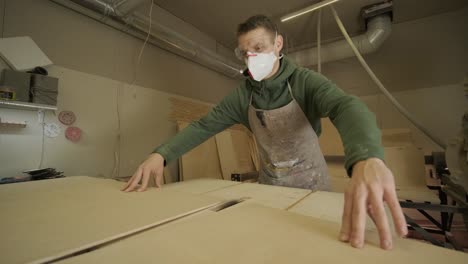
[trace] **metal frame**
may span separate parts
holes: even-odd
[[[454,214],[462,214],[464,221],[465,228],[468,230],[468,204],[466,200],[460,199],[460,195],[457,193],[456,197],[452,197],[451,192],[453,189],[449,182],[447,175],[441,176],[442,184],[441,186],[428,186],[428,189],[437,190],[439,194],[440,204],[433,204],[429,202],[414,202],[411,200],[400,201],[401,208],[408,208],[415,209],[437,227],[437,229],[421,227],[411,218],[405,214],[405,216],[409,229],[415,231],[425,239],[434,245],[453,249],[463,251],[463,249],[455,240],[451,232]],[[441,218],[440,223],[426,211],[433,211],[440,212]],[[436,234],[443,235],[446,241],[439,241],[430,234]],[[449,194],[452,199],[450,206],[448,203]]]

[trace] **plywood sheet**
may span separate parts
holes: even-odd
[[[62,255],[103,242],[151,225],[164,222],[177,216],[181,216],[216,204],[221,200],[213,197],[204,197],[167,190],[163,191],[152,188],[142,193],[126,193],[119,191],[123,186],[123,182],[85,177],[69,177],[69,178],[13,184],[0,186],[0,211],[2,212],[0,230],[0,258],[2,263],[25,263]]]
[[[201,178],[205,178],[222,179],[222,175],[218,153],[216,143],[213,136],[206,141],[185,154],[180,158],[181,162],[182,174],[181,180],[188,180]],[[180,130],[186,127],[189,124],[184,122],[178,122],[179,130]]]
[[[181,182],[173,183],[162,186],[166,190],[182,192],[194,194],[201,194],[212,191],[236,185],[241,184],[240,182],[220,180],[214,179],[196,179],[192,180],[186,181]]]
[[[292,205],[312,192],[310,190],[277,186],[266,185],[255,183],[243,183],[238,185],[233,186],[206,193],[207,195],[228,200],[233,199],[248,198],[247,203],[255,203],[274,208],[285,209]]]
[[[467,262],[468,255],[452,250],[437,247],[417,241],[404,239],[396,239],[393,251],[386,251],[379,248],[378,236],[376,232],[368,232],[366,238],[367,242],[364,249],[356,249],[347,244],[337,240],[340,226],[337,224],[285,211],[252,204],[232,206],[214,214],[209,214],[193,217],[189,221],[177,222],[142,233],[91,252],[65,260],[61,263],[201,263],[311,263],[334,263],[363,264],[386,263],[390,264],[399,263],[421,263],[430,264],[449,263],[454,264]],[[185,249],[181,253],[180,248]]]
[[[305,215],[336,223],[341,224],[342,220],[342,215],[344,204],[344,193],[318,191],[311,194],[289,209],[288,211]],[[370,218],[371,217],[367,217],[366,230],[377,230],[375,225]],[[391,229],[394,230],[393,222],[388,210],[387,211],[388,220],[391,225]]]

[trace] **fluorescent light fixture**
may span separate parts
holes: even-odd
[[[305,14],[311,12],[329,5],[338,1],[340,0],[325,0],[323,1],[322,1],[304,8],[292,13],[285,15],[280,18],[281,22],[284,22],[292,19]]]

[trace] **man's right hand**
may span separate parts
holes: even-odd
[[[157,153],[153,153],[141,164],[126,185],[122,190],[126,192],[137,191],[142,192],[140,191],[145,191],[148,185],[150,177],[153,176],[155,179],[157,189],[161,187],[161,182],[163,177],[164,161],[163,156]],[[138,185],[141,180],[141,186],[137,189]]]

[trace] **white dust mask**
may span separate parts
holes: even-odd
[[[257,81],[261,81],[272,72],[275,63],[277,59],[273,51],[269,53],[254,53],[248,52],[248,58],[247,65],[250,73],[251,73],[253,79]]]
[[[251,75],[254,80],[259,81],[263,80],[266,77],[272,72],[275,63],[278,58],[276,56],[273,51],[269,53],[263,53],[247,52],[247,66]],[[276,44],[277,32],[275,32],[274,46]]]

